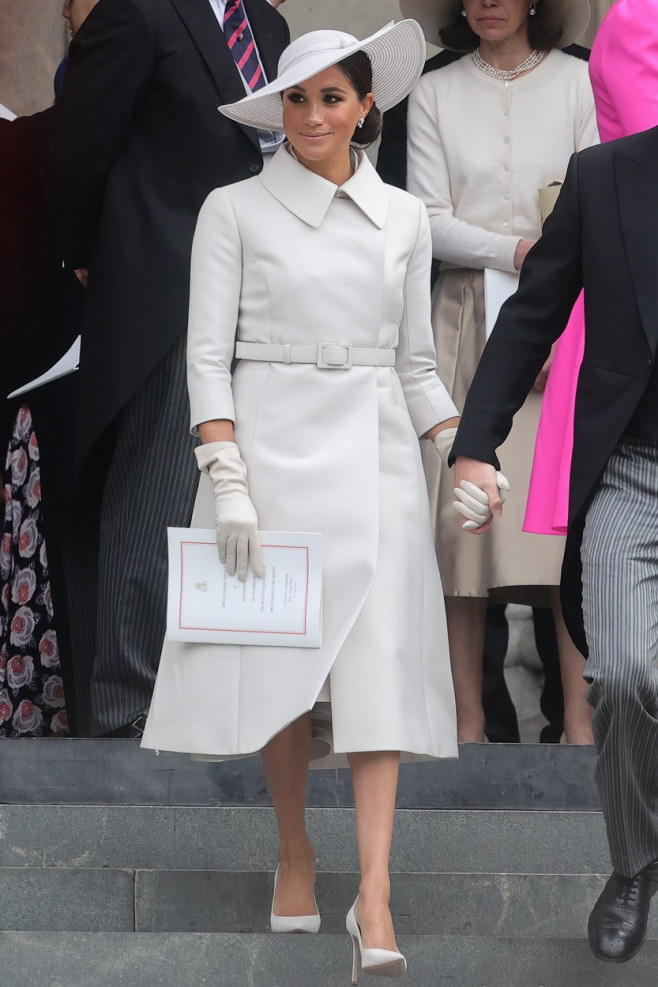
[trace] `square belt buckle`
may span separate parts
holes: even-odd
[[[352,368],[352,345],[339,343],[324,342],[317,345],[317,359],[316,364],[318,368],[325,369],[339,369],[346,370]]]

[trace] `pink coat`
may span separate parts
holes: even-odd
[[[602,141],[609,141],[658,125],[658,0],[618,0],[606,16],[594,40],[589,65],[596,106],[599,132]],[[574,309],[568,325],[558,342],[545,393],[537,437],[524,529],[535,533],[564,534],[567,530],[569,477],[573,442],[573,419],[576,387],[584,345],[583,305],[581,296]]]
[[[596,103],[597,119],[601,141],[609,141],[647,129],[658,124],[658,0],[619,0],[608,13],[602,24],[593,44],[589,66]]]

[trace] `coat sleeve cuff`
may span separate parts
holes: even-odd
[[[448,459],[448,466],[453,466],[457,457],[464,456],[472,459],[491,464],[497,471],[501,468],[499,460],[494,451],[489,447],[484,444],[478,443],[477,439],[472,438],[468,439],[464,437],[460,438],[459,428]]]
[[[190,429],[192,434],[197,436],[199,426],[205,422],[219,420],[228,420],[235,423],[235,412],[232,397],[227,397],[223,400],[218,400],[217,393],[209,393],[205,394],[197,389],[197,393],[190,397]]]

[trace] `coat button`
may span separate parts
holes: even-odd
[[[261,170],[261,165],[257,164],[253,164],[249,166],[249,172],[253,174],[258,174]]]

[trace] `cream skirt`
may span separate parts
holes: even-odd
[[[454,471],[440,464],[434,449],[422,449],[434,525],[435,541],[445,596],[487,597],[489,593],[498,600],[548,605],[548,593],[538,588],[558,585],[564,545],[563,537],[536,535],[522,531],[542,395],[533,389],[516,416],[510,435],[498,452],[503,472],[510,479],[511,491],[501,518],[497,519],[488,533],[476,537],[461,531],[460,517],[454,509]],[[442,271],[433,306],[433,325],[439,373],[460,412],[486,341],[485,330],[483,272],[461,269]]]

